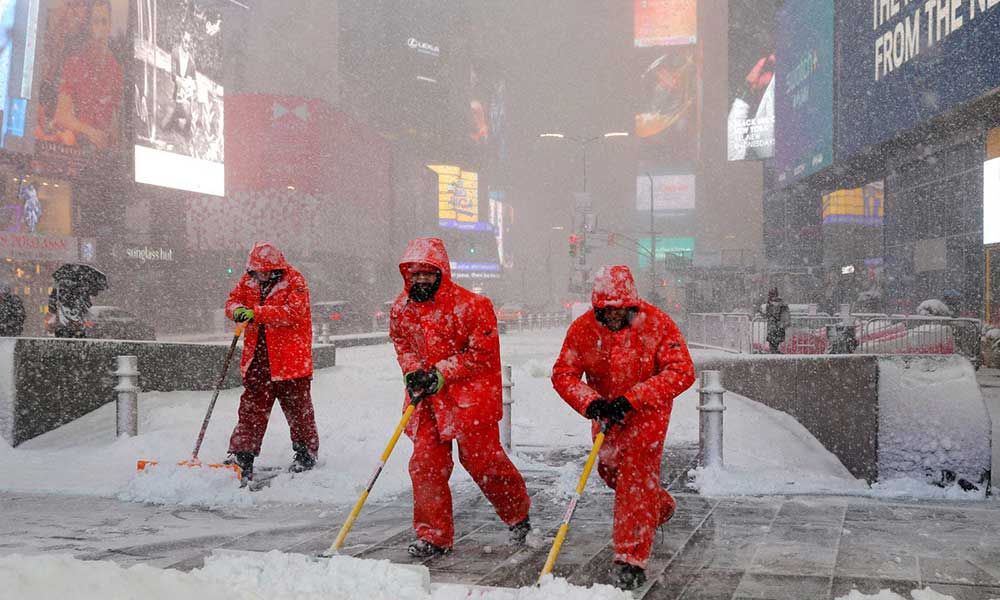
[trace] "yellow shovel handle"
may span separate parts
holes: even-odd
[[[400,422],[381,456],[380,461],[366,487],[359,498],[341,529],[335,541],[323,555],[330,556],[338,552],[342,545],[355,520],[359,514],[369,494],[386,463],[399,438],[415,409],[415,404],[411,402],[407,407]]]
[[[539,578],[539,584],[544,576],[552,571],[562,544],[568,532],[569,524],[578,501],[583,492],[606,434],[602,430],[595,438],[593,447],[585,465],[577,486],[575,496],[571,501],[555,539]]]

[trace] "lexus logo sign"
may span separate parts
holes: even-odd
[[[419,53],[426,54],[431,56],[438,57],[440,53],[440,48],[430,43],[420,41],[412,37],[407,40],[407,45],[411,50],[415,50]]]

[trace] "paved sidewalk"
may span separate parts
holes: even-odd
[[[669,449],[664,477],[680,504],[676,515],[658,534],[648,574],[658,580],[646,598],[836,599],[854,588],[870,594],[887,587],[909,599],[911,590],[927,587],[962,600],[1000,599],[1000,502],[892,501],[842,497],[778,497],[718,499],[701,497],[684,488],[684,475],[694,459],[694,448]],[[270,505],[246,509],[204,510],[125,503],[110,499],[0,493],[4,517],[0,522],[0,554],[67,552],[81,558],[186,569],[197,568],[214,549],[277,550],[315,554],[329,547],[350,507]],[[525,473],[533,499],[532,522],[544,533],[544,544],[517,549],[507,545],[507,530],[472,484],[463,484],[455,492],[457,543],[453,553],[424,562],[435,581],[513,587],[535,582],[569,498],[553,495],[555,474],[548,470]],[[554,572],[581,586],[609,580],[612,494],[595,475],[579,505]],[[379,499],[376,491],[350,534],[345,553],[411,564],[405,548],[412,539],[409,498]],[[582,463],[587,447],[554,451],[538,449],[537,457],[553,465]]]

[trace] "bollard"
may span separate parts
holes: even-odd
[[[512,376],[512,368],[509,364],[502,366],[502,395],[503,411],[500,426],[500,432],[501,442],[504,448],[509,451],[512,449],[512,403],[513,405],[512,390],[513,385]]]
[[[329,343],[329,324],[325,322],[321,324],[320,343],[325,344]]]
[[[524,320],[523,315],[519,314],[517,318],[518,324],[518,331],[523,333],[524,329]]]
[[[700,412],[699,450],[700,464],[705,467],[723,467],[723,412],[725,408],[723,400],[724,389],[721,382],[720,372],[712,370],[701,371],[699,392],[700,396],[700,404],[698,408]]]
[[[116,429],[117,437],[138,435],[138,409],[137,404],[139,388],[138,383],[139,372],[137,365],[137,356],[131,355],[118,355],[117,360],[117,369],[113,374],[118,378],[118,382],[114,389],[117,394],[116,413]]]

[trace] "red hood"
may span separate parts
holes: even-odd
[[[595,275],[592,294],[592,306],[596,308],[617,307],[635,307],[640,305],[640,301],[633,277],[628,267],[623,265],[604,267]]]
[[[440,270],[442,274],[441,283],[442,288],[451,284],[450,263],[443,241],[438,238],[417,238],[410,241],[399,263],[399,269],[405,283],[405,288],[408,293],[410,285],[409,266],[416,264],[428,264]]]
[[[256,242],[249,255],[247,266],[247,271],[256,271],[289,270],[290,266],[281,252],[275,246],[268,242]]]

